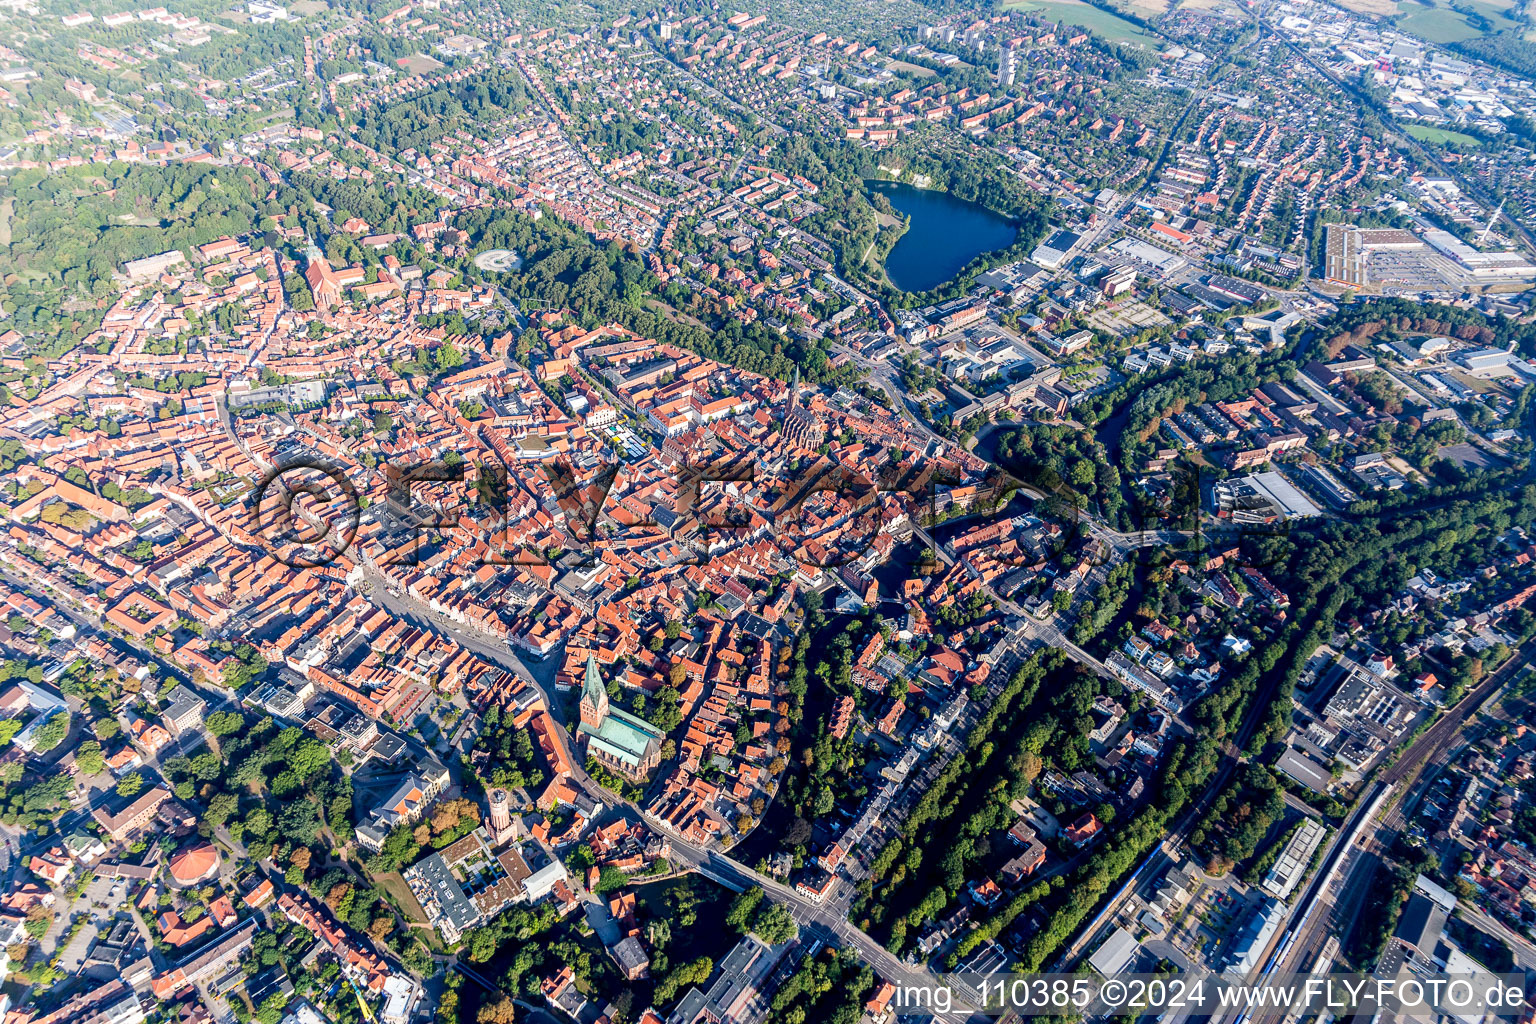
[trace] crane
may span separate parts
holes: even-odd
[[[371,1024],[378,1024],[377,1018],[354,981],[350,977],[346,977],[347,984],[352,990],[362,1012],[364,1019]]]
[[[1503,205],[1501,202],[1493,211],[1487,224],[1478,237],[1477,242],[1480,247],[1486,243],[1487,239],[1491,232],[1493,227],[1503,210]]]

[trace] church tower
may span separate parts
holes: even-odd
[[[340,303],[342,296],[342,284],[311,237],[306,248],[306,259],[307,263],[304,277],[310,288],[315,308],[324,313]]]
[[[609,707],[609,700],[606,688],[603,682],[595,655],[589,653],[580,700],[580,719],[583,724],[593,729],[599,728],[608,717]]]

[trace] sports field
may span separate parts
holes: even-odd
[[[1417,125],[1407,125],[1405,131],[1419,141],[1434,145],[1438,144],[1453,143],[1468,147],[1479,147],[1483,144],[1475,137],[1448,129]]]

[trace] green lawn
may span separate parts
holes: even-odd
[[[1480,35],[1459,12],[1448,9],[1433,8],[1429,9],[1415,9],[1397,19],[1397,26],[1399,30],[1432,42],[1443,43],[1460,42]]]
[[[1521,23],[1514,19],[1509,12],[1516,6],[1511,0],[1464,0],[1465,6],[1470,8],[1487,18],[1493,23],[1494,31],[1520,27]]]
[[[1409,125],[1404,129],[1414,138],[1422,142],[1438,145],[1453,143],[1468,147],[1479,147],[1483,144],[1475,137],[1448,129],[1417,125]]]
[[[425,924],[428,920],[425,912],[399,872],[385,872],[373,876],[374,883],[389,892],[399,903],[406,917],[413,922]]]
[[[1004,7],[1043,15],[1070,25],[1078,25],[1108,41],[1135,43],[1157,48],[1163,41],[1146,32],[1135,24],[1113,14],[1076,0],[1006,0]]]
[[[1395,21],[1400,31],[1416,35],[1430,42],[1445,44],[1463,41],[1483,35],[1482,31],[1470,24],[1464,15],[1448,6],[1428,5],[1420,1],[1402,4],[1399,9],[1402,13]],[[1494,31],[1518,28],[1519,24],[1510,18],[1507,11],[1495,0],[1470,0],[1467,5],[1489,20]]]

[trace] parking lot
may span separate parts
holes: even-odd
[[[1383,292],[1430,292],[1459,291],[1464,287],[1474,283],[1474,279],[1445,257],[1430,251],[1372,252],[1367,268],[1368,280],[1381,288]]]
[[[1097,309],[1088,314],[1085,319],[1088,325],[1122,337],[1130,336],[1146,329],[1172,325],[1172,321],[1160,312],[1140,301],[1131,301],[1118,306],[1108,306]]]
[[[122,881],[93,877],[85,886],[79,898],[66,907],[62,901],[57,905],[55,918],[39,945],[44,954],[51,955],[58,950],[58,968],[68,974],[77,973],[100,932],[110,927],[110,923],[120,910],[127,893]],[[77,930],[74,925],[83,920]]]

